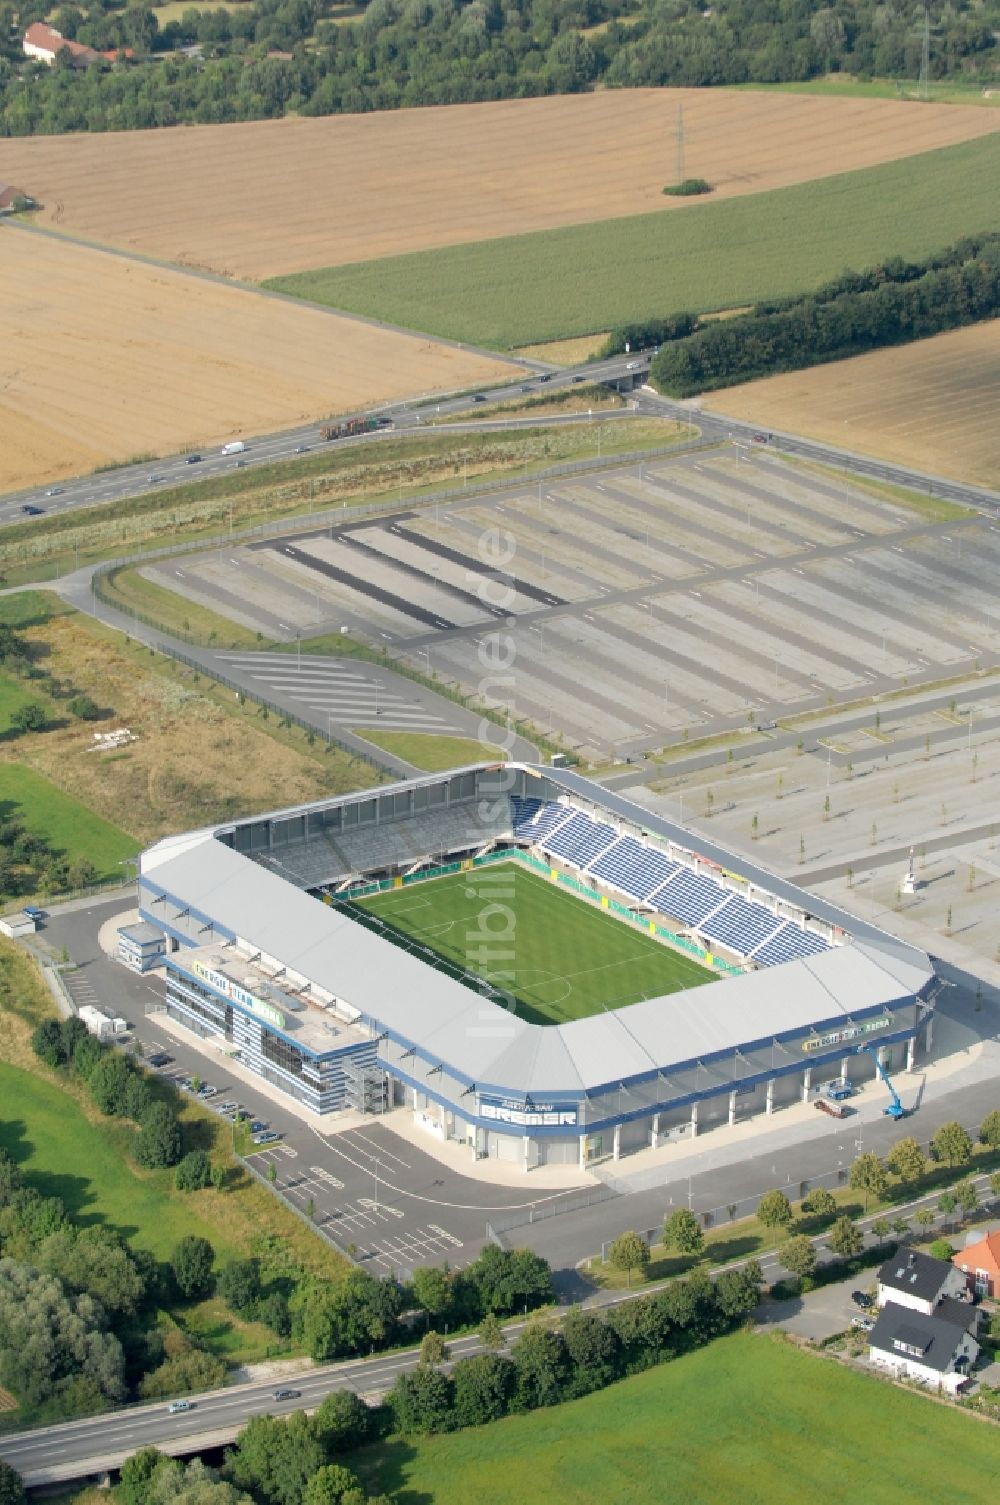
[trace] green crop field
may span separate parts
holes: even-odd
[[[536,1024],[561,1024],[638,1001],[713,981],[712,972],[515,863],[504,863],[384,892],[362,900],[358,906],[374,914],[397,933],[510,993],[519,1017]],[[485,968],[475,954],[486,944],[498,960]],[[501,959],[504,950],[511,952],[511,960]]]
[[[0,814],[17,819],[30,831],[45,838],[52,851],[62,854],[71,862],[78,858],[87,858],[95,867],[98,880],[119,877],[124,883],[132,874],[132,868],[122,865],[125,859],[136,855],[140,848],[135,840],[88,809],[74,798],[64,793],[40,774],[22,764],[0,762]]]
[[[522,1505],[529,1499],[595,1505],[793,1505],[816,1499],[827,1505],[913,1505],[914,1500],[983,1505],[1000,1483],[1000,1447],[995,1427],[769,1337],[738,1334],[583,1399],[446,1436],[392,1441],[345,1458],[370,1493],[390,1493],[394,1499],[443,1505]]]
[[[699,312],[745,305],[761,298],[802,292],[850,267],[864,267],[886,257],[928,254],[965,234],[1000,228],[1000,133],[960,145],[780,190],[640,216],[458,246],[273,279],[267,286],[343,309],[463,341],[502,349],[605,330],[631,320],[688,309]]]

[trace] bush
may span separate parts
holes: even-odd
[[[175,1248],[171,1258],[171,1266],[177,1287],[183,1297],[190,1300],[199,1299],[210,1292],[213,1282],[212,1269],[214,1261],[214,1248],[208,1240],[194,1235],[190,1235],[183,1238]]]
[[[145,1111],[135,1149],[135,1158],[138,1164],[149,1169],[160,1169],[176,1165],[181,1156],[181,1132],[175,1117],[169,1106],[161,1102],[155,1102]]]
[[[261,1281],[260,1262],[256,1257],[233,1261],[223,1270],[218,1283],[219,1294],[231,1309],[240,1314],[248,1314],[254,1311],[261,1296]]]
[[[225,1381],[226,1369],[224,1362],[215,1356],[192,1347],[187,1351],[166,1359],[159,1366],[144,1377],[139,1386],[141,1396],[147,1400],[194,1393],[217,1388]]]
[[[0,1505],[26,1505],[27,1495],[20,1474],[0,1458]]]
[[[694,177],[696,178],[687,178],[677,183],[663,187],[663,195],[684,197],[708,194],[713,190],[713,186],[706,179]]]
[[[181,1160],[175,1169],[175,1184],[180,1191],[190,1192],[206,1188],[211,1184],[211,1163],[206,1152],[200,1149],[189,1152]]]
[[[95,701],[89,696],[85,694],[80,694],[75,696],[68,702],[67,707],[71,714],[78,719],[90,721],[98,719],[101,713]]]
[[[928,1247],[928,1251],[931,1257],[944,1261],[950,1261],[955,1252],[954,1247],[946,1238],[938,1238],[931,1243]]]

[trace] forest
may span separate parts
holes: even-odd
[[[578,92],[594,87],[695,86],[794,82],[842,71],[857,77],[916,80],[922,70],[924,7],[867,0],[829,5],[812,0],[721,0],[710,7],[679,0],[442,0],[372,0],[354,20],[329,0],[250,0],[231,9],[191,8],[162,22],[153,4],[100,0],[86,7],[65,3],[52,14],[42,0],[0,3],[0,135],[116,130],[272,118],[288,113],[320,115]],[[953,4],[930,6],[929,77],[988,82],[995,69],[1000,0]],[[67,38],[120,54],[117,63],[78,70],[62,55],[52,67],[24,58],[20,40],[29,23],[46,18]]]

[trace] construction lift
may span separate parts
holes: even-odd
[[[876,1047],[867,1044],[857,1047],[857,1053],[868,1053],[874,1061],[878,1074],[889,1090],[891,1097],[890,1104],[883,1109],[883,1113],[895,1121],[901,1120],[907,1116],[907,1111],[903,1106],[899,1097],[886,1070],[879,1057]]]

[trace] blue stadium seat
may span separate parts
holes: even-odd
[[[643,901],[678,869],[678,865],[659,851],[646,847],[633,837],[622,837],[591,863],[590,872],[609,883],[636,901]]]
[[[715,880],[682,868],[650,896],[650,901],[658,909],[689,925],[697,926],[725,901],[725,893]]]
[[[753,960],[763,967],[775,966],[799,958],[819,953],[831,948],[825,940],[813,932],[804,930],[794,922],[788,921],[762,946],[753,953]]]
[[[756,947],[761,946],[785,923],[761,905],[744,900],[741,896],[733,894],[722,908],[705,921],[701,931],[704,936],[723,945],[742,956],[748,956]]]
[[[586,814],[578,812],[541,842],[547,851],[582,869],[615,841],[616,834],[610,826],[594,821]]]

